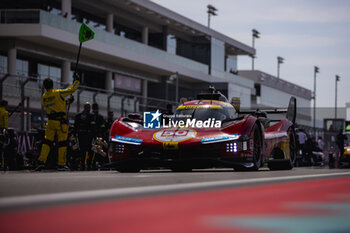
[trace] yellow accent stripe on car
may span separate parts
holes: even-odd
[[[206,104],[208,105],[182,105],[177,108],[178,109],[192,109],[201,108],[216,109],[222,109],[222,106],[218,105],[210,105]]]

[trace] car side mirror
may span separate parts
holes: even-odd
[[[236,112],[240,112],[240,98],[238,97],[232,97],[231,101],[231,105],[235,108]]]
[[[136,120],[141,120],[141,114],[137,113],[130,113],[129,115],[128,113],[128,118]]]

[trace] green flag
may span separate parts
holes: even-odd
[[[86,24],[82,24],[80,28],[79,35],[79,42],[82,43],[86,41],[90,40],[94,38],[94,33]]]

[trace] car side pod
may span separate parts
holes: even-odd
[[[296,157],[296,139],[295,132],[293,127],[291,127],[288,131],[288,137],[284,138],[280,146],[273,149],[271,153],[273,160],[268,161],[268,166],[270,170],[291,170],[294,166],[295,161]]]

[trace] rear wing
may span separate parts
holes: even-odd
[[[240,114],[248,114],[257,115],[262,113],[271,114],[277,114],[286,113],[286,118],[295,124],[296,118],[296,112],[297,114],[296,105],[297,107],[296,99],[295,97],[291,97],[289,103],[288,108],[284,109],[285,108],[278,109],[280,108],[270,109],[261,110],[259,109],[255,110],[241,111],[237,111],[239,115]]]
[[[294,125],[296,120],[297,108],[296,110],[297,104],[296,99],[295,97],[291,97],[290,100],[287,111],[286,116],[286,118],[292,122]]]

